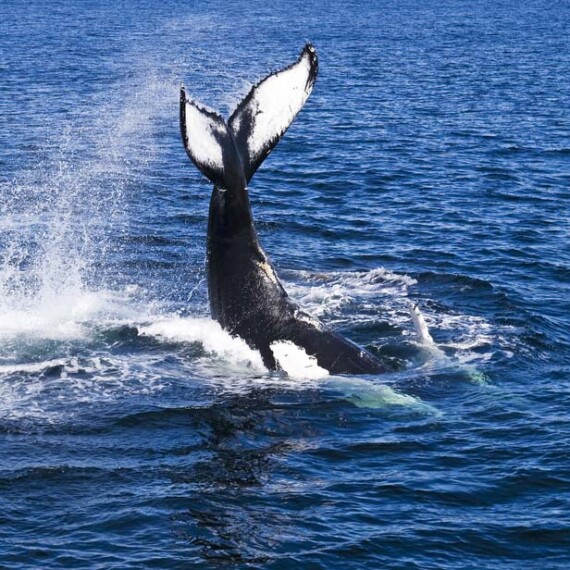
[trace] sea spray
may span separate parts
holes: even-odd
[[[174,82],[162,81],[153,73],[141,67],[138,77],[117,86],[114,92],[94,93],[89,105],[63,125],[52,125],[54,134],[42,147],[38,157],[29,161],[27,168],[18,172],[14,179],[3,184],[0,226],[0,335],[24,334],[61,338],[82,335],[82,322],[100,313],[108,298],[108,287],[115,287],[116,275],[107,271],[107,258],[116,247],[116,229],[129,223],[126,214],[128,198],[125,193],[132,179],[132,172],[142,170],[159,150],[154,133],[156,116],[165,112],[164,103],[175,90]],[[137,85],[137,93],[132,93],[132,82]]]

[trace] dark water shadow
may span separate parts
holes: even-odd
[[[295,406],[275,404],[273,400],[274,390],[260,389],[245,395],[223,396],[201,413],[200,428],[204,437],[201,458],[184,471],[180,470],[169,472],[169,478],[176,487],[187,490],[184,509],[171,513],[171,520],[176,541],[189,545],[193,554],[205,561],[222,565],[239,563],[248,564],[262,564],[270,560],[280,534],[293,525],[290,515],[276,504],[275,497],[268,497],[264,486],[271,483],[277,471],[287,469],[282,465],[294,445],[289,441],[294,434],[296,440],[306,429],[302,422],[294,426],[285,417]]]

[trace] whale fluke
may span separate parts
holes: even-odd
[[[184,144],[188,155],[200,171],[211,181],[219,187],[225,187],[224,164],[224,148],[234,146],[226,124],[223,118],[215,112],[206,108],[195,101],[187,99],[184,86],[181,86],[180,113],[181,130]]]
[[[303,106],[311,92],[317,75],[318,61],[315,49],[311,44],[307,44],[295,63],[267,76],[253,87],[245,98],[239,103],[226,124],[221,116],[197,102],[187,98],[185,87],[181,87],[180,110],[181,129],[185,148],[190,158],[202,173],[218,187],[227,188],[236,176],[243,175],[246,185],[264,160],[279,141]]]

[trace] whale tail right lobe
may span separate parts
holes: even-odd
[[[311,44],[307,44],[295,63],[266,77],[254,86],[237,107],[227,122],[218,114],[187,98],[185,88],[181,87],[180,110],[180,122],[183,141],[188,155],[200,171],[218,187],[227,188],[236,183],[229,178],[243,177],[246,186],[258,168],[277,144],[303,106],[312,91],[318,69],[318,61],[315,49]]]

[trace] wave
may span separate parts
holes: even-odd
[[[0,299],[0,338],[5,341],[0,351],[0,360],[11,355],[17,360],[18,343],[24,351],[35,341],[89,341],[107,331],[109,339],[117,336],[110,333],[126,326],[138,332],[138,336],[176,343],[198,343],[205,353],[215,360],[246,367],[256,373],[265,371],[260,355],[239,338],[234,338],[209,318],[188,316],[184,318],[165,309],[164,303],[143,300],[147,293],[134,284],[117,291],[106,290],[92,291],[74,286],[62,291],[46,288],[36,295],[16,294]],[[496,295],[492,286],[464,277],[423,274],[417,278],[379,268],[369,271],[317,273],[302,271],[285,271],[290,296],[306,311],[320,318],[329,325],[348,332],[356,341],[380,349],[386,345],[394,346],[417,341],[418,335],[409,311],[410,303],[416,304],[418,286],[441,288],[443,283],[451,287],[485,289]],[[457,353],[484,349],[493,345],[498,338],[494,326],[482,317],[462,313],[427,298],[420,300],[422,319],[435,344],[445,350]]]
[[[430,294],[440,295],[443,288],[448,295],[457,291],[466,295],[490,294],[501,297],[500,293],[488,282],[466,276],[429,273],[414,275],[400,274],[381,268],[368,271],[316,273],[287,271],[285,275],[288,279],[287,288],[294,299],[308,312],[321,318],[331,325],[358,332],[360,330],[380,335],[371,343],[382,351],[382,345],[390,352],[404,343],[426,345],[426,331],[433,336],[428,344],[439,347],[439,354],[433,350],[429,359],[441,355],[442,350],[450,356],[469,361],[486,358],[481,354],[472,354],[473,350],[491,352],[494,346],[500,339],[494,325],[481,316],[461,312],[429,297]],[[420,305],[423,329],[419,332],[416,321],[410,314],[410,305]]]
[[[216,322],[204,316],[181,316],[160,303],[140,300],[146,296],[134,285],[115,291],[69,290],[56,299],[49,296],[13,298],[0,304],[0,337],[3,341],[0,355],[0,417],[11,425],[51,426],[76,422],[81,414],[91,413],[101,405],[114,405],[126,399],[150,403],[157,397],[163,402],[203,401],[223,395],[246,395],[259,390],[273,390],[300,393],[316,390],[359,407],[384,409],[395,406],[430,414],[436,412],[421,400],[392,388],[392,384],[421,375],[461,369],[465,378],[479,381],[485,376],[476,369],[493,356],[501,337],[495,326],[481,317],[460,313],[428,298],[420,301],[424,335],[418,336],[409,313],[410,302],[415,300],[422,277],[402,275],[381,268],[370,271],[320,273],[286,271],[291,296],[307,310],[333,325],[339,322],[355,336],[381,355],[395,353],[403,364],[404,373],[367,378],[331,376],[311,359],[286,343],[279,343],[275,348],[286,374],[267,371],[258,352],[250,348],[242,339],[233,337]],[[465,279],[451,278],[456,285],[465,286]],[[391,328],[378,327],[381,322],[390,322]]]

